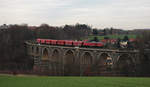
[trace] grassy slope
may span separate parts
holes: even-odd
[[[97,36],[99,40],[105,39],[104,38],[104,37],[108,37],[112,39],[117,39],[118,38],[123,39],[125,35],[108,35],[104,36]],[[130,38],[136,38],[136,35],[126,35]],[[96,36],[89,36],[88,40],[89,38],[89,40],[94,39],[92,38]]]
[[[23,76],[19,77],[13,76],[0,76],[0,87],[150,87],[150,78],[135,78],[119,77],[37,77]]]

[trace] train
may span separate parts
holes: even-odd
[[[104,46],[105,45],[101,42],[95,42],[81,41],[67,40],[58,40],[46,39],[42,39],[38,38],[37,40],[36,38],[36,42],[39,44],[53,45],[62,46],[66,46],[79,47],[92,47],[103,48]]]

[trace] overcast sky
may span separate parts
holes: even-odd
[[[0,0],[0,24],[5,24],[3,23],[10,24],[17,24],[26,23],[30,25],[39,25],[43,23],[46,23],[53,26],[61,26],[67,24],[74,24],[79,23],[92,25],[92,27],[103,28],[108,27],[121,28],[125,29],[146,28],[150,28],[150,0]]]

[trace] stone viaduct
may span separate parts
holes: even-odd
[[[26,42],[27,50],[28,55],[32,57],[34,60],[34,68],[33,66],[34,71],[41,72],[46,72],[50,74],[48,75],[97,75],[116,74],[132,74],[136,72],[136,67],[139,63],[139,51],[137,50],[116,50],[112,49],[92,48],[87,48],[73,47],[61,46],[57,46],[41,44],[32,43]]]

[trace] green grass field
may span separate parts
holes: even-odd
[[[150,78],[142,78],[126,77],[57,77],[35,76],[7,76],[1,75],[0,78],[0,87],[150,87]]]
[[[109,37],[111,39],[118,39],[118,38],[122,39],[125,38],[123,37],[127,35],[105,35],[107,36],[97,36],[95,37],[98,37],[99,41],[100,40],[104,39],[104,37]],[[136,38],[136,35],[128,35],[127,34],[128,38]],[[90,36],[89,35],[88,40],[91,40],[96,36]]]

